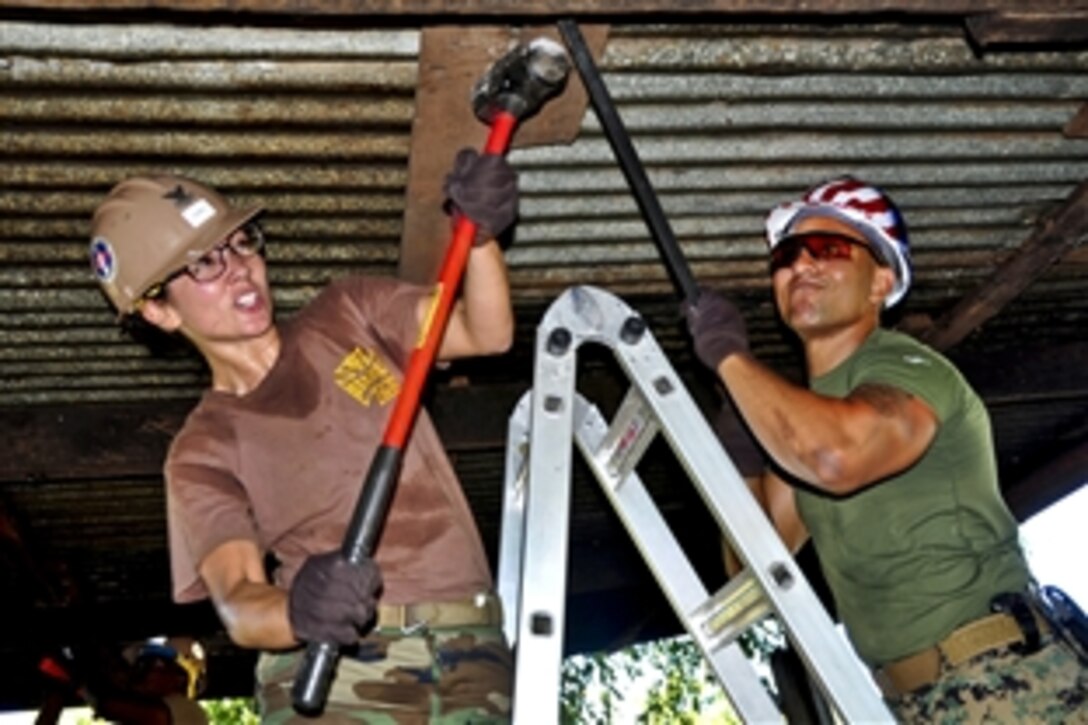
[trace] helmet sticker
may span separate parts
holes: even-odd
[[[205,199],[201,198],[196,200],[192,204],[181,211],[182,216],[192,227],[197,228],[216,215],[216,211],[212,204]]]
[[[175,188],[165,194],[163,198],[171,200],[179,210],[182,217],[191,227],[198,228],[217,214],[216,209],[209,201],[203,198],[195,198],[186,191],[179,183]]]
[[[116,257],[113,249],[108,240],[103,237],[97,237],[91,241],[90,258],[92,269],[97,279],[102,283],[111,283],[116,276],[117,269],[116,264]]]

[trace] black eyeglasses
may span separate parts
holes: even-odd
[[[265,245],[265,239],[263,231],[257,223],[249,223],[234,231],[226,240],[151,287],[143,297],[153,299],[162,296],[167,284],[182,274],[186,274],[196,281],[206,283],[214,281],[223,275],[227,267],[225,256],[227,249],[242,258],[251,257],[261,252]]]
[[[804,249],[815,260],[822,261],[851,259],[851,247],[859,247],[867,251],[878,265],[887,266],[887,264],[875,250],[866,243],[838,233],[816,231],[790,235],[780,241],[771,251],[770,270],[772,274],[782,268],[792,266]]]

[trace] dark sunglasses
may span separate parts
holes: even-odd
[[[874,249],[865,243],[847,236],[832,232],[810,232],[790,235],[780,241],[771,251],[770,268],[772,274],[781,268],[792,266],[804,249],[812,259],[822,261],[851,259],[851,247],[859,247],[867,251],[878,265],[887,266],[887,264]]]

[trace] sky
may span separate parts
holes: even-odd
[[[1088,520],[1088,485],[1083,485],[1076,491],[1021,525],[1021,536],[1025,550],[1039,584],[1055,584],[1064,589],[1082,608],[1088,611],[1088,569],[1079,558],[1086,545],[1085,524]]]
[[[1021,526],[1021,538],[1031,566],[1038,581],[1042,584],[1060,585],[1083,609],[1088,609],[1088,568],[1079,563],[1079,553],[1085,549],[1084,522],[1088,521],[1088,485],[1083,485],[1077,491],[1030,519]],[[31,725],[34,721],[34,713],[0,713],[0,725]],[[75,725],[79,715],[87,716],[84,712],[69,712],[67,717],[61,720],[62,725]]]

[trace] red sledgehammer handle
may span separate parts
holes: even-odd
[[[402,449],[409,435],[419,408],[419,399],[437,354],[438,347],[443,337],[453,304],[476,233],[476,224],[463,215],[458,218],[450,245],[439,272],[436,298],[421,341],[411,354],[402,385],[383,438],[383,445]],[[510,113],[500,112],[493,121],[483,154],[501,155],[506,152],[518,120]]]
[[[359,564],[371,554],[385,519],[399,475],[405,445],[417,416],[422,392],[434,363],[477,230],[476,223],[462,215],[458,219],[439,274],[436,296],[416,347],[411,353],[399,393],[388,421],[381,445],[373,458],[342,545],[343,554],[350,563]],[[308,645],[292,691],[293,705],[302,714],[316,714],[324,708],[335,671],[339,653],[335,643],[317,642]],[[518,120],[511,112],[499,111],[491,121],[489,135],[484,147],[484,154],[506,154]]]

